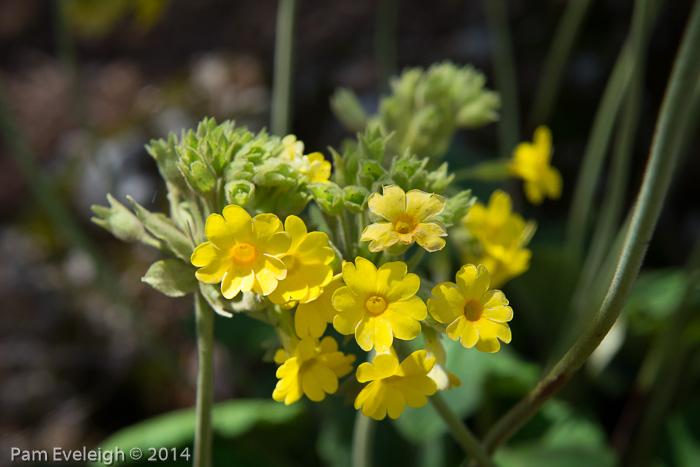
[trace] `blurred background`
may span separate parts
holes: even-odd
[[[90,205],[105,204],[107,192],[122,201],[127,194],[152,211],[166,210],[165,191],[153,160],[143,148],[149,140],[194,127],[204,116],[233,120],[256,131],[269,126],[277,2],[272,0],[62,0],[1,0],[0,5],[0,78],[4,102],[0,155],[0,465],[9,462],[9,448],[39,449],[92,447],[117,430],[156,415],[193,405],[196,359],[191,298],[169,299],[139,281],[149,265],[160,257],[142,245],[125,245],[90,222]],[[328,99],[338,86],[353,89],[369,112],[375,112],[379,96],[388,90],[387,77],[408,66],[427,66],[447,59],[483,70],[493,90],[495,32],[488,26],[482,2],[397,0],[337,2],[299,0],[291,132],[305,143],[307,153],[337,146],[349,135],[331,113]],[[547,121],[529,121],[534,96],[553,35],[568,1],[551,0],[534,2],[506,1],[507,21],[514,58],[519,140],[530,140],[535,126],[546,123],[553,129],[555,149],[553,163],[564,175],[564,195],[537,208],[526,204],[518,182],[504,184],[515,199],[516,210],[537,221],[532,271],[512,282],[514,309],[537,313],[537,302],[528,304],[526,289],[537,281],[538,257],[546,257],[552,243],[560,242],[582,156],[605,84],[630,28],[634,1],[592,0],[564,71],[558,96]],[[573,400],[599,423],[602,435],[613,451],[624,452],[626,431],[639,402],[634,387],[643,355],[668,315],[669,301],[683,288],[675,281],[700,230],[700,201],[696,180],[700,170],[697,135],[676,176],[645,262],[649,295],[637,299],[638,312],[604,371],[572,379],[571,386],[581,388]],[[308,409],[286,425],[257,427],[238,440],[217,444],[218,458],[237,459],[240,465],[323,465],[331,462],[333,446],[350,437],[353,412],[339,401]],[[269,398],[275,384],[274,364],[263,359],[273,335],[270,329],[247,318],[216,319],[215,399]],[[639,187],[660,103],[692,2],[676,1],[663,5],[650,38],[642,99],[625,204],[629,208]],[[446,159],[455,168],[499,155],[497,124],[458,135]],[[534,326],[547,335],[547,318],[514,325],[513,350],[543,366],[552,350],[529,334]],[[696,394],[700,362],[697,349],[689,355],[687,371],[673,406],[700,415]],[[319,441],[317,451],[301,449],[299,427],[320,438],[319,412],[332,411],[342,423],[331,441]],[[477,434],[481,421],[494,418],[528,388],[473,410]],[[389,423],[382,423],[379,436],[404,448],[398,458],[414,463],[409,441],[402,440]],[[700,424],[685,426],[691,448],[700,446]],[[270,452],[268,438],[276,433],[288,433],[279,452]],[[674,465],[673,448],[660,448],[656,455],[667,465]],[[495,185],[476,184],[476,193],[484,203]],[[486,387],[507,383],[495,377],[480,382]],[[601,198],[607,167],[596,196]]]

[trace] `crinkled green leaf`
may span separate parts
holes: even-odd
[[[328,183],[317,183],[311,184],[308,187],[318,205],[325,211],[330,214],[339,214],[344,209],[343,196],[343,191],[337,185]]]
[[[171,219],[160,213],[153,213],[144,208],[130,197],[126,197],[132,204],[134,210],[137,216],[147,230],[155,237],[163,241],[169,250],[175,255],[184,261],[188,262],[193,251],[193,247],[186,235],[174,225]]]
[[[180,261],[175,259],[167,259],[153,263],[142,278],[142,281],[148,284],[155,289],[170,297],[180,297],[196,291],[198,283],[195,277],[195,268]]]

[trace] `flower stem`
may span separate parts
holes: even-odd
[[[539,82],[528,123],[533,128],[541,124],[546,124],[550,117],[560,86],[561,80],[568,57],[575,42],[592,0],[574,0],[567,3],[567,6],[553,36],[546,60],[543,66],[542,76]]]
[[[656,224],[680,154],[680,148],[692,102],[688,97],[692,95],[700,74],[700,62],[695,55],[700,43],[700,3],[696,1],[671,75],[658,120],[646,170],[629,229],[616,271],[606,296],[597,314],[588,328],[549,373],[538,383],[536,387],[498,421],[487,434],[484,441],[488,450],[492,452],[520,428],[571,378],[603,340],[617,319],[631,291]]]
[[[502,114],[499,129],[499,155],[508,159],[519,140],[519,113],[515,64],[508,24],[508,15],[505,0],[485,0],[483,4],[488,26],[493,38],[494,47],[493,52],[496,87],[501,95]]]
[[[195,315],[197,332],[198,366],[196,404],[196,420],[194,454],[194,467],[211,467],[212,430],[211,421],[212,417],[213,391],[213,344],[214,312],[199,292],[195,297]]]
[[[287,134],[290,130],[290,122],[292,102],[291,90],[292,86],[294,43],[295,21],[297,5],[297,0],[279,0],[277,15],[274,74],[271,125],[272,133],[280,136]]]
[[[373,431],[376,426],[373,419],[364,416],[361,410],[358,410],[356,416],[353,432],[352,451],[352,467],[371,467],[372,463]]]
[[[489,455],[473,434],[448,406],[445,402],[441,394],[438,392],[430,397],[430,401],[436,411],[446,424],[452,436],[466,454],[471,455],[481,466],[486,467],[491,466],[495,467],[495,463],[490,459]]]
[[[639,34],[640,41],[645,41],[658,14],[660,7],[660,1],[637,1],[634,12],[632,30],[619,55],[607,84],[595,117],[589,139],[583,157],[583,161],[576,184],[569,215],[567,230],[567,252],[572,260],[579,261],[585,242],[589,217],[592,209],[597,181],[601,172],[617,116],[633,73],[635,58],[635,45],[634,35]]]

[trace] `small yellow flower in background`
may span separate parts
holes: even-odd
[[[283,160],[289,161],[294,168],[308,177],[308,183],[328,183],[331,173],[331,163],[325,159],[322,153],[316,152],[307,155],[303,155],[304,147],[304,143],[297,140],[295,135],[288,135],[281,140],[284,148],[280,156]]]
[[[535,231],[536,225],[533,221],[527,222],[518,214],[511,211],[512,205],[510,196],[502,190],[497,190],[492,193],[487,206],[477,202],[463,219],[462,223],[473,237],[479,242],[479,249],[468,251],[464,258],[465,262],[484,265],[489,272],[492,287],[499,287],[509,280],[523,273],[528,269],[531,256],[531,250],[525,248]]]
[[[334,292],[332,299],[333,306],[338,312],[333,319],[333,325],[338,332],[345,335],[354,334],[358,344],[365,352],[375,348],[377,352],[383,352],[391,347],[394,337],[404,340],[415,339],[421,332],[420,321],[427,317],[426,305],[421,299],[415,296],[420,286],[420,278],[415,274],[407,272],[407,265],[402,262],[388,262],[377,269],[373,263],[363,257],[357,257],[355,263],[344,263],[342,275],[345,285]]]
[[[554,199],[560,198],[562,187],[562,177],[558,170],[550,165],[552,152],[552,135],[550,129],[545,126],[538,126],[534,133],[533,142],[522,142],[514,149],[514,156],[509,168],[511,174],[524,180],[524,191],[529,201],[534,204],[540,204],[545,196]]]
[[[445,205],[445,200],[442,196],[426,193],[419,190],[412,190],[406,193],[398,186],[392,185],[383,187],[383,195],[374,192],[368,199],[368,206],[371,212],[383,218],[389,222],[377,222],[365,227],[361,237],[361,241],[370,241],[369,250],[373,252],[381,251],[399,242],[405,245],[409,245],[415,242],[428,251],[432,252],[442,249],[445,245],[445,240],[441,238],[447,235],[444,225],[437,221],[427,221],[443,212]]]
[[[322,232],[308,232],[305,224],[299,217],[291,215],[285,219],[285,230],[291,237],[291,244],[288,250],[280,258],[284,263],[287,273],[286,277],[278,283],[277,288],[268,296],[273,303],[282,305],[292,301],[310,301],[316,299],[321,294],[322,288],[329,284],[333,276],[330,264],[335,257],[335,253],[328,245],[328,236]]]
[[[203,283],[214,284],[221,282],[221,292],[226,299],[234,298],[239,292],[253,292],[267,296],[277,287],[278,281],[284,279],[287,274],[286,265],[278,258],[290,248],[291,236],[282,230],[282,222],[273,214],[260,214],[253,219],[242,207],[235,205],[229,205],[224,208],[222,215],[212,214],[208,217],[205,226],[205,232],[209,241],[200,244],[194,251],[191,257],[191,263],[198,268],[195,274],[197,279]]]
[[[455,375],[447,370],[445,366],[446,362],[446,353],[439,340],[439,336],[430,337],[426,334],[425,348],[428,358],[435,358],[435,364],[428,375],[436,384],[438,390],[449,390],[453,387],[461,387],[461,380]]]
[[[428,375],[435,362],[435,358],[428,358],[425,350],[415,351],[399,364],[398,358],[392,348],[390,353],[377,354],[371,363],[367,362],[361,364],[356,371],[357,380],[361,383],[370,382],[358,395],[355,401],[355,409],[361,409],[364,416],[379,420],[384,419],[388,413],[389,418],[396,419],[403,412],[406,405],[416,408],[424,406],[427,402],[427,396],[433,395],[436,391],[436,383]]]
[[[436,298],[428,298],[428,308],[431,315],[440,323],[448,324],[446,332],[448,337],[453,340],[459,339],[461,344],[466,348],[476,347],[478,351],[493,353],[500,349],[499,339],[505,343],[511,342],[511,332],[507,322],[512,319],[513,313],[504,294],[499,290],[489,290],[490,284],[489,274],[485,267],[466,264],[456,273],[456,283],[446,282],[436,285],[431,292]]]
[[[296,309],[294,321],[296,334],[301,338],[310,336],[320,338],[326,330],[327,324],[333,322],[334,315],[338,312],[333,308],[332,301],[332,296],[337,289],[343,286],[342,277],[339,273],[324,289],[320,296],[315,300],[305,303],[300,303]]]
[[[301,141],[297,141],[296,135],[286,135],[282,140],[282,144],[284,148],[280,156],[284,159],[291,161],[301,159],[304,149],[304,143]]]
[[[337,343],[332,337],[326,337],[319,343],[318,339],[310,338],[302,339],[295,347],[294,356],[288,359],[278,368],[276,375],[279,380],[273,392],[273,399],[288,405],[297,401],[305,394],[311,401],[320,401],[324,399],[326,394],[334,394],[338,387],[338,379],[350,373],[353,369],[354,355],[346,355],[339,351]],[[275,357],[276,361],[280,360],[283,355],[278,351]]]
[[[302,158],[302,165],[300,169],[301,172],[307,175],[308,179],[308,183],[328,183],[331,173],[331,163],[325,159],[322,153],[318,152],[314,152]]]
[[[501,245],[493,244],[484,244],[479,254],[467,253],[464,258],[466,262],[474,264],[481,264],[486,268],[490,276],[491,287],[500,287],[511,279],[520,275],[529,269],[531,254],[531,250],[519,248],[507,248]]]

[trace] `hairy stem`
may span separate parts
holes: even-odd
[[[197,333],[198,361],[197,389],[196,398],[196,417],[194,459],[193,466],[198,467],[211,467],[212,429],[211,423],[212,417],[213,391],[213,344],[214,312],[199,292],[195,297],[195,314]]]

